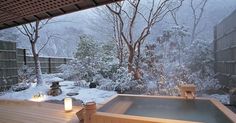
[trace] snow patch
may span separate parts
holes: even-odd
[[[222,103],[225,104],[230,104],[230,98],[228,94],[224,95],[214,94],[210,95],[204,94],[206,95],[201,95],[204,97],[216,99]]]
[[[33,96],[36,95],[40,94],[44,94],[42,101],[51,100],[63,100],[66,96],[67,98],[66,94],[71,92],[78,93],[80,94],[72,97],[76,99],[79,99],[86,103],[87,102],[94,101],[97,103],[101,103],[103,102],[112,96],[116,94],[116,92],[112,91],[107,91],[96,89],[83,88],[76,86],[74,86],[74,81],[64,81],[60,83],[62,91],[62,94],[58,96],[52,97],[54,96],[49,96],[46,94],[49,89],[51,84],[47,84],[44,86],[36,86],[36,84],[32,83],[30,88],[29,89],[18,92],[7,92],[4,94],[0,96],[0,99],[19,100],[30,100],[32,101]]]

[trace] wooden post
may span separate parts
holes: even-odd
[[[67,60],[68,59],[64,58],[64,64],[68,63],[67,62]]]
[[[214,29],[214,42],[213,40],[214,46],[214,72],[217,73],[217,26],[215,26]]]
[[[230,52],[231,54],[230,59],[231,57],[230,61],[235,61],[234,56],[235,55],[234,52],[234,47],[233,46],[234,42],[233,42],[235,39],[234,40],[231,34],[230,40],[231,39],[230,42]],[[234,64],[236,63],[231,62],[233,63],[228,63],[230,64],[230,68],[228,69],[230,69],[230,73],[231,75],[235,75],[235,69]],[[229,34],[229,36],[230,36],[230,35]],[[231,37],[232,37],[232,38],[231,38]]]
[[[27,63],[26,56],[26,49],[23,49],[23,53],[24,61],[24,65],[28,64]]]
[[[183,84],[185,85],[181,85],[180,88],[181,93],[181,97],[185,97],[185,98],[189,99],[191,95],[192,99],[194,99],[195,98],[196,86],[192,84]]]
[[[52,73],[51,66],[51,58],[48,58],[48,72],[51,73]]]
[[[86,103],[85,107],[84,122],[85,123],[92,123],[92,115],[96,113],[96,103],[94,102],[90,102]]]

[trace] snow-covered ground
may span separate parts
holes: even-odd
[[[218,94],[214,94],[210,95],[205,94],[201,96],[204,96],[202,97],[212,98],[217,100],[224,104],[229,104],[230,103],[230,99],[229,94],[222,95]]]
[[[58,75],[50,74],[45,74],[44,73],[43,78],[46,83],[44,86],[37,87],[35,83],[32,83],[30,87],[30,88],[27,89],[22,91],[17,92],[11,91],[6,92],[2,95],[0,95],[0,99],[19,100],[24,100],[38,101],[57,100],[62,100],[66,97],[68,97],[67,94],[70,93],[78,93],[78,95],[72,96],[70,97],[77,99],[77,100],[81,100],[85,103],[87,102],[94,101],[99,104],[105,101],[111,97],[117,94],[115,91],[106,91],[94,88],[92,89],[88,88],[84,88],[77,86],[74,83],[76,82],[72,81],[65,81],[62,79],[58,77],[54,77]],[[63,93],[58,96],[51,96],[47,95],[48,90],[49,91],[51,84],[52,81],[61,81],[60,83],[62,92]],[[210,95],[204,94],[202,96],[204,97],[217,99],[218,100],[222,103],[225,104],[229,104],[229,95],[224,95],[214,94]],[[36,100],[33,97],[36,95],[40,95],[38,94],[42,94],[44,95],[40,98],[39,98]]]
[[[106,100],[112,96],[116,94],[116,92],[112,91],[106,91],[97,89],[83,88],[76,86],[74,86],[74,81],[64,81],[60,83],[62,91],[62,94],[58,96],[49,96],[46,94],[49,89],[51,84],[49,84],[49,83],[44,86],[40,87],[38,87],[34,84],[32,84],[30,88],[22,91],[16,92],[7,92],[1,96],[0,95],[0,99],[21,100],[30,100],[35,101],[31,98],[35,95],[40,94],[38,93],[44,94],[43,99],[39,100],[41,101],[52,100],[62,100],[66,97],[67,97],[66,93],[80,93],[77,95],[71,97],[73,98],[81,100],[86,103],[87,102],[91,101],[95,101],[97,103],[101,103]]]

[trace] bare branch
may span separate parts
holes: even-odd
[[[174,14],[174,11],[170,11],[171,16],[173,19],[176,25],[179,25],[177,20],[177,16],[175,12]]]
[[[38,28],[39,30],[43,28],[46,24],[48,24],[51,19],[50,17],[48,20],[47,18],[47,20],[43,22],[44,21],[36,21],[41,23],[41,24]]]
[[[39,49],[37,54],[39,54],[44,48],[53,37],[57,37],[53,35],[49,35],[51,36],[47,36],[47,40],[46,41],[40,49]]]
[[[18,27],[16,27],[19,32],[20,30],[20,33],[26,36],[29,36]]]
[[[129,32],[130,42],[131,44],[133,41],[133,37],[131,36],[133,36],[132,32],[133,34],[134,23],[136,19],[138,11],[140,1],[137,1],[137,3],[133,3],[128,0],[130,3],[134,8],[133,15],[130,22]]]
[[[204,9],[208,0],[203,0],[195,7],[194,8],[194,4],[193,0],[190,1],[190,6],[193,13],[193,27],[191,41],[192,43],[195,38],[197,28],[200,21],[203,15]],[[198,15],[197,12],[198,8],[200,12],[199,13]]]

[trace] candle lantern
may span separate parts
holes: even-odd
[[[64,110],[67,112],[72,111],[72,98],[66,97],[64,100]]]

